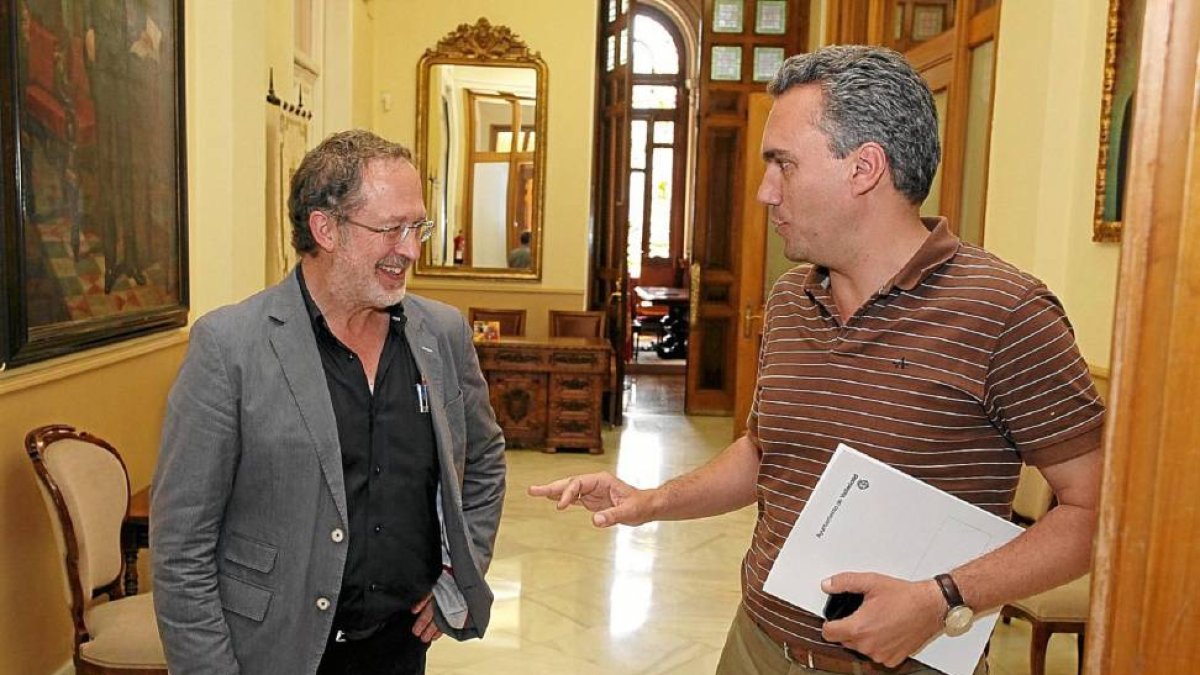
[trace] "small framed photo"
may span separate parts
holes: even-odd
[[[788,0],[759,0],[756,7],[755,33],[766,35],[782,35],[786,33]]]
[[[912,40],[917,41],[926,41],[942,33],[945,27],[945,5],[923,5],[917,4],[913,8]]]
[[[497,321],[476,320],[473,325],[473,337],[476,342],[498,341],[501,337],[500,330],[500,323]]]
[[[715,0],[713,11],[713,33],[742,33],[744,26],[744,0]]]
[[[712,49],[710,76],[711,81],[740,81],[742,64],[742,46],[714,45]]]
[[[784,48],[770,47],[755,47],[753,54],[753,82],[766,82],[771,80],[783,64],[785,52]]]

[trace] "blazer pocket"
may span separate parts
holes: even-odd
[[[225,559],[240,566],[266,574],[271,572],[275,563],[278,548],[269,544],[257,541],[235,533],[230,533],[223,555]]]
[[[273,595],[272,591],[254,585],[220,572],[218,576],[219,584],[219,590],[222,606],[225,610],[261,623],[265,618]]]

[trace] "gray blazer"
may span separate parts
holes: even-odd
[[[159,461],[153,482],[151,532],[155,605],[171,674],[315,674],[331,628],[346,559],[348,535],[347,506],[335,417],[311,323],[294,273],[278,285],[235,305],[218,309],[195,322],[186,358],[168,399]],[[466,322],[454,307],[409,295],[404,301],[407,338],[420,371],[428,382],[440,470],[442,534],[453,568],[453,582],[470,612],[465,627],[454,630],[439,612],[438,627],[458,640],[482,636],[488,624],[493,594],[483,578],[493,552],[505,488],[504,440],[493,413]]]

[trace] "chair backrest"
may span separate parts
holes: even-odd
[[[667,258],[644,258],[642,263],[640,274],[636,285],[647,286],[662,286],[671,287],[678,286],[679,272],[673,261]]]
[[[495,321],[499,323],[501,337],[509,337],[513,336],[520,337],[525,335],[525,327],[526,309],[494,309],[470,307],[468,318],[473,327],[475,321]]]
[[[127,513],[130,496],[127,470],[115,448],[99,438],[66,425],[49,425],[34,429],[26,435],[25,446],[39,480],[39,486],[49,513],[66,572],[66,594],[75,622],[77,641],[85,633],[84,612],[97,590],[102,590],[114,599],[122,596],[123,557],[120,546],[121,525]]]
[[[1012,506],[1014,520],[1032,523],[1044,515],[1050,508],[1053,498],[1053,490],[1038,470],[1028,465],[1023,464]]]
[[[549,310],[550,333],[551,337],[604,337],[606,321],[605,311],[575,311]]]

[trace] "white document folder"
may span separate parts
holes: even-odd
[[[995,549],[1017,536],[1022,528],[840,443],[798,518],[765,582],[764,591],[822,617],[828,595],[819,588],[822,580],[840,572],[875,572],[906,580],[927,580]],[[954,638],[940,633],[913,656],[919,661],[951,675],[972,675],[999,615],[997,610],[977,616],[969,632]]]

